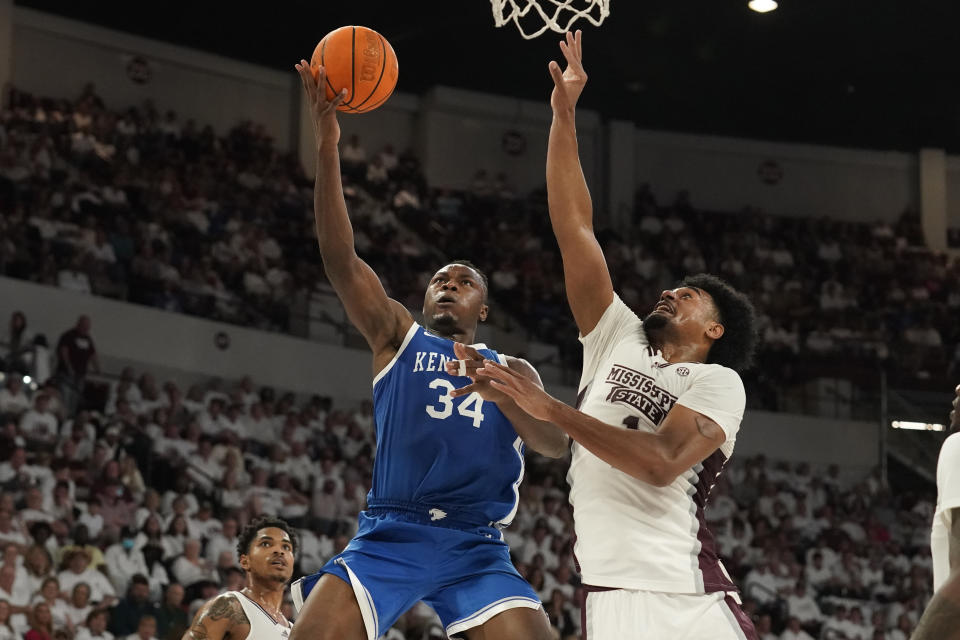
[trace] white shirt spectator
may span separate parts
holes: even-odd
[[[19,415],[31,408],[31,402],[27,395],[23,389],[22,385],[19,385],[14,392],[8,386],[4,386],[0,391],[0,413],[7,413]]]
[[[803,624],[822,621],[823,615],[816,601],[807,589],[803,594],[799,595],[794,592],[787,597],[787,602],[789,615],[796,618]]]
[[[117,592],[121,593],[125,592],[132,578],[136,574],[148,575],[149,573],[145,558],[141,550],[132,548],[128,551],[121,542],[111,545],[104,554],[106,564],[110,578]]]
[[[81,271],[73,269],[63,269],[58,272],[57,281],[57,286],[63,289],[88,294],[92,293],[89,279],[86,274]]]
[[[97,538],[102,530],[104,525],[104,518],[98,513],[91,513],[88,511],[80,515],[77,522],[86,526],[88,530],[91,539]]]
[[[78,574],[70,570],[61,571],[57,576],[61,590],[68,593],[72,591],[75,585],[81,582],[85,582],[91,589],[90,601],[96,603],[108,596],[116,596],[116,591],[108,578],[101,572],[91,567],[89,567],[82,572]]]
[[[209,580],[219,582],[216,573],[205,559],[200,558],[200,564],[195,564],[184,556],[180,556],[174,563],[172,567],[172,572],[176,580],[181,584],[187,586],[191,585],[202,580]]]
[[[38,411],[35,409],[30,409],[22,415],[20,422],[20,432],[27,439],[52,442],[56,440],[59,426],[57,416],[48,411]]]

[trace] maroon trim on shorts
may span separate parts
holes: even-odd
[[[715,539],[706,522],[704,510],[712,487],[727,460],[725,455],[718,449],[702,463],[702,470],[698,473],[695,485],[696,491],[692,497],[696,507],[696,515],[699,525],[697,532],[697,538],[701,545],[698,555],[698,564],[703,578],[704,588],[707,593],[720,591],[737,593],[738,589],[725,574],[721,568]]]
[[[737,602],[729,594],[724,598],[724,603],[732,613],[745,637],[749,640],[759,640],[758,636],[753,623]]]

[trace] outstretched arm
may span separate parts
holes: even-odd
[[[198,611],[192,624],[180,640],[231,640],[244,637],[249,630],[249,622],[240,604],[235,597],[223,594],[208,602]],[[247,630],[243,635],[232,632],[239,627],[243,627]]]
[[[568,301],[581,334],[586,335],[592,331],[613,299],[613,286],[604,255],[593,231],[591,198],[579,160],[575,120],[575,106],[588,78],[582,65],[582,33],[578,30],[575,35],[567,34],[560,47],[566,60],[566,68],[562,73],[556,61],[549,62],[549,69],[555,85],[551,98],[553,117],[549,139],[546,168],[547,191],[550,219],[561,252]]]
[[[552,423],[567,433],[575,441],[612,466],[640,480],[656,486],[668,486],[680,475],[707,458],[723,444],[726,438],[724,431],[715,421],[678,403],[669,412],[659,429],[655,432],[618,428],[591,417],[557,400],[522,376],[492,361],[486,361],[477,374],[493,380],[493,386],[513,399],[520,408],[535,418]]]
[[[317,155],[314,204],[317,237],[326,274],[342,302],[349,318],[366,340],[375,354],[399,345],[413,321],[412,316],[401,304],[389,298],[376,274],[356,253],[353,233],[343,194],[338,147],[340,132],[335,109],[345,96],[345,90],[329,102],[325,95],[325,68],[319,67],[315,78],[308,62],[302,60],[297,66],[312,112],[317,149]]]

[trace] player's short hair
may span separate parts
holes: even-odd
[[[489,282],[485,273],[475,264],[468,260],[454,259],[456,260],[451,260],[446,264],[455,264],[465,266],[475,271],[478,275],[484,288],[484,300],[486,300],[489,290]]]
[[[298,547],[298,538],[293,528],[284,520],[278,517],[272,516],[263,516],[250,522],[240,531],[236,550],[238,558],[243,555],[249,554],[250,545],[252,544],[258,531],[264,528],[278,528],[284,531],[289,536],[294,555],[296,555]]]
[[[757,339],[757,333],[754,307],[746,295],[737,290],[724,280],[714,275],[702,273],[686,277],[679,285],[683,287],[694,287],[705,291],[710,294],[719,315],[718,320],[724,327],[724,335],[714,342],[709,351],[707,362],[718,364],[730,368],[739,373],[747,369],[752,365]]]

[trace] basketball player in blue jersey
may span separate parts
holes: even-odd
[[[295,582],[291,591],[299,613],[290,640],[376,640],[413,604],[423,600],[439,614],[449,636],[478,640],[538,640],[553,637],[536,593],[513,568],[500,532],[515,516],[523,470],[524,443],[546,456],[559,457],[567,451],[567,437],[554,426],[532,418],[486,382],[474,380],[469,395],[455,397],[451,392],[471,382],[458,362],[479,357],[495,360],[540,385],[536,371],[523,360],[506,357],[482,345],[472,345],[478,323],[487,317],[487,279],[474,265],[463,261],[449,263],[434,274],[424,296],[423,325],[417,324],[404,306],[388,297],[376,274],[357,255],[342,189],[338,148],[340,132],[335,110],[345,93],[327,101],[323,68],[315,79],[306,60],[297,65],[312,111],[317,148],[315,195],[316,232],[326,272],[352,322],[366,339],[373,353],[373,392],[378,449],[367,510],[360,514],[357,536],[317,574]]]

